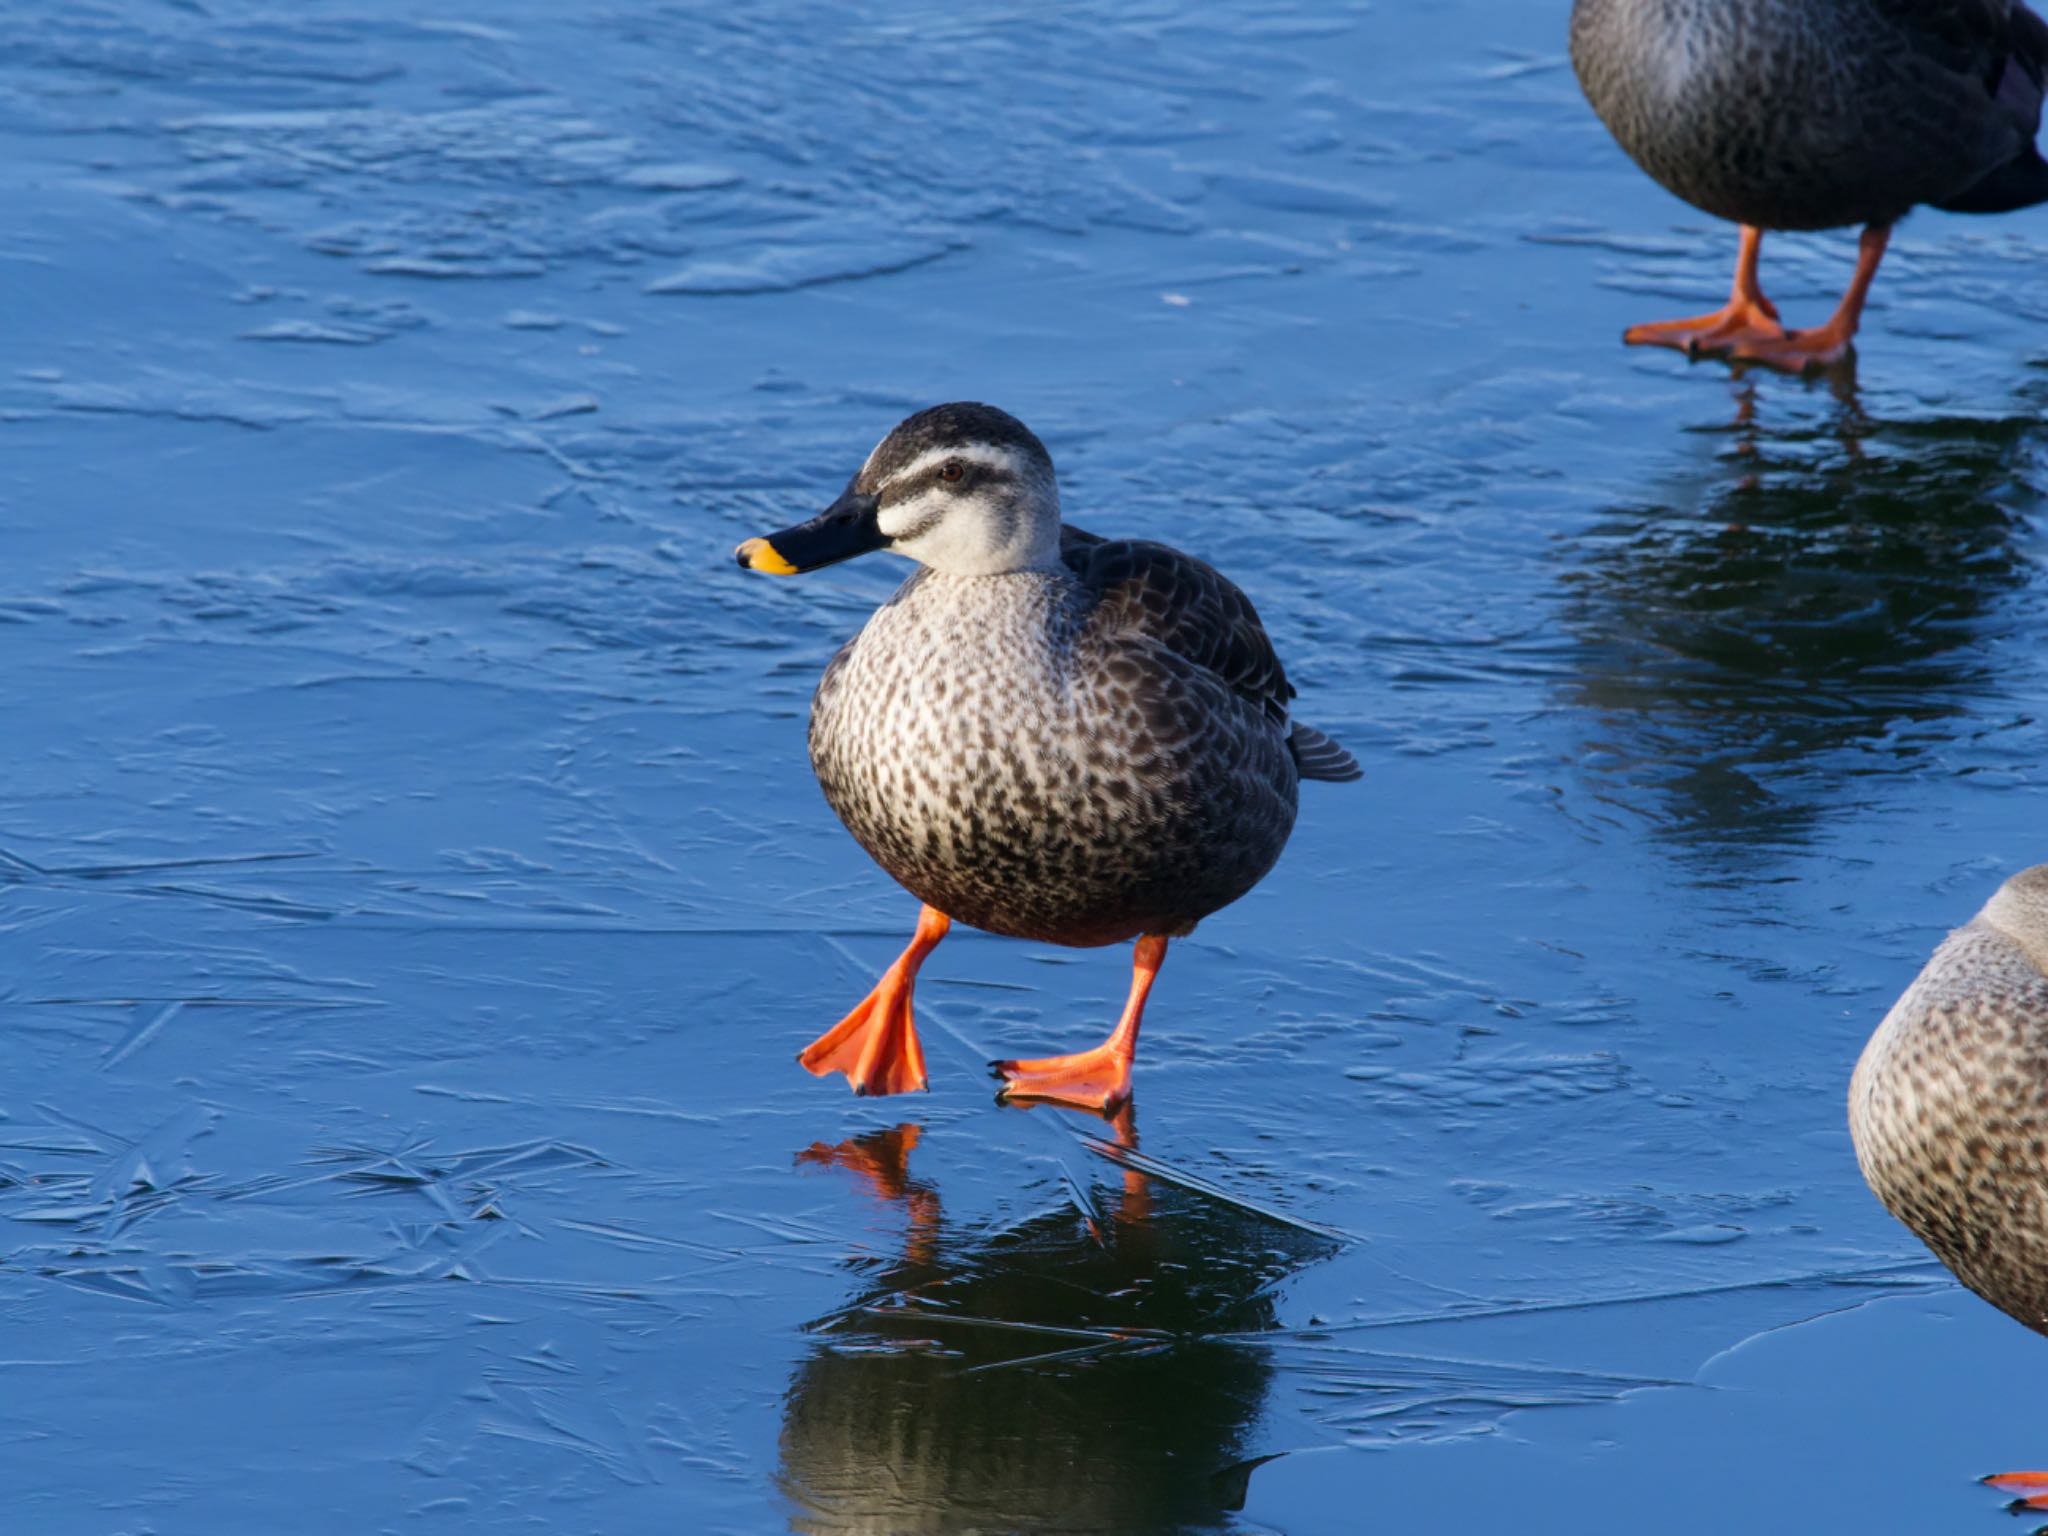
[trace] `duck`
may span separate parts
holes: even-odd
[[[910,558],[918,567],[828,663],[814,693],[808,732],[809,760],[828,804],[872,859],[921,903],[913,938],[863,1001],[798,1055],[813,1075],[844,1074],[856,1095],[887,1095],[929,1086],[912,1004],[918,969],[955,922],[1005,936],[1080,948],[1134,942],[1132,982],[1120,1019],[1099,1046],[1072,1054],[992,1061],[1002,1098],[1059,1103],[1109,1114],[1130,1099],[1132,1062],[1147,1000],[1170,941],[1254,888],[1290,838],[1302,778],[1344,782],[1362,776],[1356,759],[1327,735],[1290,716],[1294,690],[1249,598],[1212,566],[1161,542],[1097,536],[1064,522],[1053,458],[1017,418],[984,403],[955,401],[914,413],[883,436],[836,499],[809,521],[741,543],[734,554],[741,568],[780,576],[808,572],[879,550]]]
[[[2048,200],[2048,166],[2036,146],[2048,60],[2048,26],[2019,0],[1575,0],[1570,25],[1570,55],[1584,95],[1620,145],[1657,183],[1706,213],[1741,226],[1735,276],[1729,302],[1709,315],[1631,326],[1625,342],[1731,356],[1794,372],[1835,363],[1848,354],[1893,227],[1919,204],[1962,213],[2002,213]],[[1831,318],[1819,326],[1788,331],[1758,282],[1763,233],[1861,225],[1855,273]]]
[[[1854,1070],[1849,1093],[1849,1127],[1862,1173],[1877,1197],[1968,1289],[2035,1331],[2048,1334],[2048,863],[2008,878],[1969,923],[1950,934],[1874,1031]],[[2048,1509],[2048,1473],[2014,1471],[1984,1481],[2022,1495],[2015,1508]]]

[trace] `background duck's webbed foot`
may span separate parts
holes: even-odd
[[[1735,337],[1723,349],[1733,358],[1795,373],[1832,367],[1853,355],[1853,340],[1859,329],[1868,294],[1888,243],[1889,226],[1873,226],[1865,229],[1860,237],[1858,261],[1854,276],[1832,316],[1821,326],[1788,331],[1774,325],[1775,335],[1759,331]]]
[[[1623,335],[1627,345],[1665,345],[1695,356],[1723,353],[1750,345],[1767,344],[1785,337],[1776,306],[1761,292],[1758,276],[1761,230],[1743,225],[1736,274],[1728,302],[1716,312],[1686,319],[1633,325]]]
[[[1630,327],[1623,335],[1627,345],[1664,345],[1694,356],[1734,352],[1741,356],[1744,346],[1768,344],[1783,339],[1786,334],[1768,300],[1757,302],[1732,300],[1728,305],[1710,314],[1685,319],[1640,324]]]
[[[1791,373],[1799,373],[1832,366],[1852,354],[1853,327],[1845,328],[1832,320],[1823,326],[1780,333],[1776,338],[1762,337],[1747,338],[1730,348],[1728,355],[1737,360],[1752,362]]]

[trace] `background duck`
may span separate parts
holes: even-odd
[[[2007,880],[1972,921],[1949,936],[1871,1036],[1854,1073],[1848,1102],[1851,1133],[1865,1178],[1889,1210],[1917,1234],[1968,1288],[2036,1331],[2048,1333],[2048,863],[2024,870]],[[2012,1473],[1986,1479],[1999,1487],[2034,1491],[2022,1505],[2048,1509],[2048,1473]]]
[[[1299,778],[1356,779],[1357,762],[1326,736],[1288,718],[1293,690],[1248,598],[1212,567],[1157,542],[1105,539],[1062,525],[1054,464],[1023,423],[987,405],[954,402],[915,414],[886,435],[835,503],[813,520],[737,548],[741,566],[786,575],[886,548],[922,565],[828,665],[813,700],[810,760],[829,803],[869,854],[924,904],[913,941],[864,1001],[799,1056],[812,1073],[845,1072],[857,1094],[923,1089],[927,1078],[911,1010],[916,970],[956,919],[994,933],[1082,947],[1136,939],[1132,988],[1120,1021],[1103,1045],[1074,1055],[994,1062],[1006,1094],[1111,1109],[1129,1097],[1130,1068],[1147,994],[1171,939],[1250,890],[1278,858],[1294,823]]]
[[[1831,361],[1846,353],[1893,225],[1920,203],[1973,214],[2008,211],[2048,199],[2048,169],[2035,146],[2048,64],[2048,26],[2016,0],[1576,0],[1571,21],[1571,56],[1586,98],[1627,153],[1665,188],[1706,212],[1743,226],[1735,282],[1728,304],[1707,316],[1631,327],[1625,341],[1737,356],[1795,369]],[[1855,275],[1832,318],[1817,328],[1787,331],[1758,283],[1758,255],[1764,230],[1812,230],[1864,225]]]

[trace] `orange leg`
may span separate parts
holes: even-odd
[[[1692,356],[1728,350],[1749,342],[1764,343],[1785,337],[1775,305],[1763,295],[1758,280],[1761,230],[1744,224],[1742,231],[1735,279],[1728,303],[1716,312],[1687,319],[1634,325],[1624,333],[1624,342],[1631,345],[1661,345],[1676,348]]]
[[[1872,225],[1862,232],[1856,269],[1849,286],[1830,320],[1821,326],[1784,333],[1774,339],[1769,337],[1743,338],[1732,347],[1732,356],[1795,372],[1831,364],[1845,356],[1858,329],[1868,293],[1886,249],[1890,231],[1889,226]]]
[[[1103,1044],[1089,1050],[1060,1057],[994,1061],[990,1066],[1005,1080],[1000,1099],[1042,1099],[1111,1113],[1129,1100],[1131,1068],[1147,996],[1165,956],[1168,940],[1160,935],[1144,935],[1134,946],[1132,989],[1118,1023]]]
[[[915,1030],[911,999],[918,968],[949,930],[950,918],[929,905],[922,907],[915,935],[903,954],[892,964],[865,1000],[797,1056],[801,1065],[817,1076],[844,1071],[856,1095],[881,1095],[926,1089],[927,1083],[923,1054]]]
[[[1981,1479],[1985,1484],[2003,1491],[2022,1494],[2006,1507],[2013,1512],[2048,1510],[2048,1473],[2036,1472],[2016,1472],[1992,1475]]]

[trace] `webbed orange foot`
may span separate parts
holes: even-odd
[[[1041,1100],[1072,1105],[1110,1114],[1130,1100],[1130,1071],[1133,1052],[1118,1049],[1113,1040],[1089,1050],[1064,1056],[1018,1060],[1010,1059],[991,1062],[992,1069],[1004,1079],[1002,1099]]]
[[[1736,358],[1795,373],[1830,366],[1849,356],[1871,286],[1888,244],[1889,226],[1869,226],[1860,235],[1858,261],[1850,284],[1831,318],[1822,326],[1785,332],[1776,338],[1757,338],[1737,343],[1730,354]]]
[[[936,909],[925,905],[913,940],[864,1000],[830,1030],[797,1055],[799,1063],[816,1076],[843,1071],[856,1095],[874,1096],[927,1089],[924,1055],[915,1030],[912,999],[916,975],[924,959],[949,930],[950,920]]]
[[[1775,337],[1744,338],[1728,350],[1728,355],[1737,360],[1752,362],[1791,373],[1801,373],[1834,365],[1850,354],[1853,330],[1831,321],[1823,326],[1780,333]]]
[[[1163,936],[1145,935],[1134,946],[1132,987],[1121,1018],[1109,1037],[1100,1045],[1086,1051],[1055,1057],[991,1061],[993,1071],[1004,1079],[1000,1100],[1040,1100],[1076,1106],[1111,1114],[1131,1098],[1131,1069],[1146,1000],[1169,943]]]
[[[1660,345],[1674,348],[1692,356],[1726,352],[1747,345],[1764,345],[1785,337],[1775,305],[1761,292],[1758,277],[1761,230],[1743,225],[1736,275],[1729,300],[1721,309],[1710,314],[1679,320],[1634,325],[1624,332],[1624,342],[1630,345]]]
[[[2048,1510],[2048,1472],[2011,1472],[1991,1475],[1980,1479],[1984,1484],[2002,1491],[2021,1494],[2005,1507],[2012,1513]]]
[[[1745,356],[1744,347],[1767,346],[1784,340],[1787,334],[1778,320],[1775,306],[1759,294],[1754,301],[1739,297],[1712,314],[1672,321],[1637,324],[1623,332],[1626,345],[1666,345],[1694,357],[1732,351]]]

